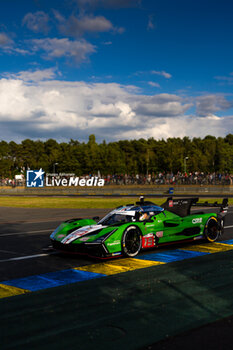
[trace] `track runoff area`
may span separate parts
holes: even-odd
[[[209,244],[203,241],[182,244],[151,250],[140,254],[133,259],[120,258],[104,262],[86,257],[60,254],[49,250],[49,234],[64,220],[74,217],[104,216],[110,210],[96,209],[41,209],[1,208],[0,225],[0,349],[120,349],[193,349],[204,345],[206,349],[223,349],[232,347],[233,296],[233,208],[229,208],[225,223],[225,233],[218,243]]]

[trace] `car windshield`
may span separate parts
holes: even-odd
[[[117,213],[113,213],[113,214],[108,215],[101,220],[100,219],[99,224],[106,225],[111,225],[116,224],[125,223],[133,221],[134,216],[122,214]]]
[[[151,217],[156,215],[162,212],[164,209],[152,203],[148,203],[150,204],[131,206],[131,205],[119,207],[109,213],[103,218],[98,222],[98,224],[105,225],[110,225],[126,223],[134,221],[145,221],[150,219]]]

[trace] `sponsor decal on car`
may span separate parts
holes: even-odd
[[[196,218],[192,220],[193,225],[194,224],[197,224],[202,223],[202,218]]]
[[[155,238],[153,233],[148,233],[148,234],[142,237],[142,248],[150,248],[155,246]]]
[[[160,231],[156,232],[156,237],[160,238],[163,237],[163,231]]]
[[[74,231],[66,237],[63,239],[61,243],[66,244],[68,244],[77,239],[78,239],[86,234],[90,233],[97,230],[101,228],[105,228],[107,226],[97,225],[88,225],[90,226],[85,226]]]
[[[91,237],[84,237],[80,238],[80,241],[85,242],[86,241]]]
[[[108,246],[111,246],[120,244],[120,241],[119,240],[111,243],[110,242],[105,244]]]
[[[128,210],[133,207],[131,206],[127,206],[120,208],[115,211],[122,212]]]
[[[58,234],[60,235],[57,235],[58,240],[59,238],[63,238],[67,235],[63,234]]]

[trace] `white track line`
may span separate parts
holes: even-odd
[[[0,263],[3,262],[16,261],[29,259],[41,257],[48,256],[53,254],[57,254],[57,252],[53,252],[49,253],[45,253],[32,255],[20,257],[11,258],[7,259],[0,260]]]
[[[10,251],[6,250],[0,250],[0,252],[4,253],[13,254],[18,254],[19,252]]]
[[[51,232],[51,233],[56,229],[54,228],[50,228],[52,229],[40,230],[33,231],[23,232],[18,232],[10,233],[2,234],[1,233],[0,238],[3,237],[8,236],[19,235],[30,234],[44,232]]]

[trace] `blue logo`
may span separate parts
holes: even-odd
[[[27,174],[26,185],[28,187],[43,187],[44,185],[44,172],[41,167],[41,169],[39,170],[27,170]]]

